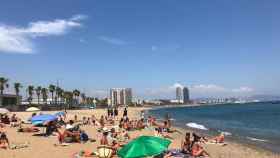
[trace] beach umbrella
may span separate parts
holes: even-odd
[[[49,121],[53,121],[57,119],[57,117],[53,115],[48,114],[44,114],[42,115],[37,115],[31,118],[31,123],[34,125],[43,124],[45,122]]]
[[[58,116],[64,116],[66,113],[62,111],[56,113],[53,115]]]
[[[122,158],[138,158],[152,156],[158,155],[167,149],[171,142],[170,140],[165,139],[157,137],[149,136],[141,136],[133,140],[126,145],[117,152],[118,156]]]
[[[4,108],[0,108],[0,114],[6,114],[10,112],[8,109]]]
[[[33,112],[40,111],[40,109],[36,107],[29,107],[31,108],[27,108],[26,111],[29,112]]]

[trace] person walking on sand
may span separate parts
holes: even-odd
[[[128,113],[126,106],[123,112],[123,117],[127,117]]]

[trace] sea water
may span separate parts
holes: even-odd
[[[207,134],[214,135],[224,131],[226,137],[239,141],[259,146],[259,147],[270,150],[277,153],[280,153],[280,103],[265,102],[267,103],[258,103],[236,104],[213,105],[209,105],[192,107],[183,107],[165,108],[161,108],[148,111],[151,114],[158,117],[164,117],[167,113],[171,116],[173,120],[173,124],[177,126],[187,128],[191,128]]]

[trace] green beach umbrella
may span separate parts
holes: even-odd
[[[122,158],[138,158],[143,157],[154,156],[159,154],[166,150],[171,142],[170,140],[165,139],[157,137],[149,136],[141,136],[133,140],[126,145],[117,152],[118,156]]]

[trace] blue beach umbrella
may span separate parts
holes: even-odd
[[[56,116],[64,116],[65,114],[66,113],[61,111],[54,114]]]
[[[53,115],[48,114],[44,114],[42,115],[38,115],[31,118],[31,123],[34,125],[42,124],[47,121],[53,121],[57,119],[57,117]]]

